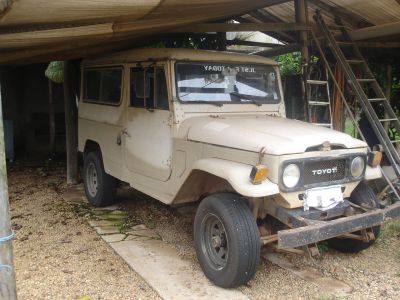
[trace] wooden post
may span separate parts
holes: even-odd
[[[308,33],[305,29],[305,31],[299,31],[299,40],[301,47],[301,62],[302,84],[302,93],[304,104],[304,115],[305,121],[309,121],[309,110],[308,103],[307,86],[306,81],[307,83],[308,69],[309,58],[308,43]],[[294,0],[295,10],[295,19],[296,23],[308,24],[308,15],[307,4],[306,0]]]
[[[4,132],[2,112],[1,87],[1,82],[0,84],[0,300],[12,300],[16,299],[16,293],[15,272],[13,262],[13,252],[12,239],[14,235],[11,229],[11,226],[9,210],[7,176],[5,153],[5,147]]]
[[[344,115],[344,110],[343,101],[341,97],[341,93],[344,92],[345,82],[344,75],[342,70],[338,62],[335,66],[334,75],[335,75],[335,79],[340,87],[340,91],[336,85],[334,86],[333,95],[332,115],[332,119],[333,129],[339,131],[344,131],[345,127],[345,121],[343,117]]]
[[[54,98],[53,93],[52,82],[49,78],[48,82],[49,90],[49,153],[52,159],[55,155],[55,109]]]
[[[76,91],[74,82],[75,78],[73,63],[70,61],[64,61],[64,97],[65,117],[66,139],[67,172],[67,184],[78,184],[78,155],[77,118],[77,108],[75,99],[75,95]]]

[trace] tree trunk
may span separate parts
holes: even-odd
[[[78,155],[77,118],[77,108],[75,98],[76,91],[75,86],[75,81],[74,64],[70,61],[64,61],[64,95],[65,117],[66,139],[67,172],[67,184],[78,184]]]
[[[48,82],[49,88],[49,149],[50,157],[54,157],[55,155],[55,107],[53,93],[52,82],[49,78]]]

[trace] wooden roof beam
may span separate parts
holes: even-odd
[[[291,44],[278,47],[271,49],[258,52],[254,53],[254,54],[266,57],[272,57],[281,55],[298,51],[300,51],[301,47],[301,45],[296,43],[297,44]]]
[[[339,17],[345,22],[349,24],[353,27],[356,28],[360,28],[374,25],[360,16],[350,11],[337,6],[332,6],[326,3],[322,0],[308,0],[308,3],[319,9],[324,13],[333,15],[335,17]]]
[[[262,42],[249,41],[243,40],[233,39],[235,40],[227,40],[227,44],[230,45],[242,45],[246,46],[263,47],[268,47],[272,48],[282,46],[281,44],[268,43]]]
[[[349,32],[349,34],[354,41],[358,41],[371,39],[378,38],[386,37],[400,34],[400,22],[392,22],[394,23],[389,23],[360,29],[352,31]]]
[[[201,24],[196,24],[178,28],[172,30],[169,32],[189,32],[193,33],[212,32],[232,32],[255,31],[273,31],[277,32],[298,31],[310,30],[310,28],[307,24],[297,23],[229,23],[205,23]]]

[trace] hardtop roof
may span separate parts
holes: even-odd
[[[130,50],[83,60],[82,65],[83,66],[105,65],[127,63],[143,61],[153,61],[176,60],[201,61],[239,62],[242,63],[251,63],[273,65],[279,65],[276,61],[263,57],[255,55],[243,54],[224,51],[214,51],[208,50],[188,49],[166,48],[139,48]]]

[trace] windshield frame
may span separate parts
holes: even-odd
[[[259,106],[266,105],[275,105],[280,104],[283,100],[283,94],[282,96],[279,68],[272,64],[252,63],[229,61],[197,60],[175,60],[173,70],[174,68],[174,76],[175,98],[182,104],[198,104],[211,105],[222,106],[226,104],[241,105],[249,105],[255,104]],[[203,65],[208,63],[211,64],[219,64],[228,65],[230,64],[239,66],[240,65],[252,66],[259,67],[271,67],[274,71],[277,77],[276,80],[276,86],[277,90],[276,92],[278,99],[269,101],[270,102],[246,101],[235,102],[231,101],[205,101],[201,100],[187,101],[181,99],[179,95],[178,78],[178,66],[180,63],[193,64],[198,64]]]

